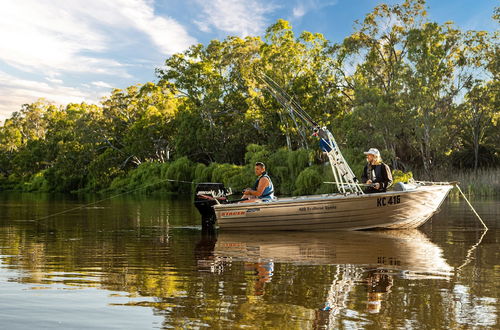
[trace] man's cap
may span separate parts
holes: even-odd
[[[380,156],[380,153],[378,149],[374,148],[371,148],[367,151],[363,153],[366,155],[371,154],[371,155]]]

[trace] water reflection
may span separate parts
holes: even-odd
[[[363,299],[366,305],[364,311],[368,313],[380,313],[382,305],[394,283],[394,276],[403,279],[438,279],[449,280],[453,269],[445,260],[441,249],[419,230],[409,230],[405,231],[351,232],[302,233],[298,232],[241,233],[221,232],[217,237],[211,236],[212,240],[200,240],[214,247],[214,253],[206,256],[200,264],[214,271],[220,272],[227,268],[231,269],[233,263],[242,262],[246,270],[252,270],[254,274],[254,296],[264,296],[265,286],[273,280],[274,264],[292,264],[301,266],[314,265],[336,266],[327,292],[319,293],[324,299],[323,306],[316,309],[313,324],[317,327],[333,327],[339,314],[347,309],[350,294],[357,287],[363,287],[366,291],[366,295]]]
[[[61,205],[49,199],[0,202],[0,281],[0,290],[13,293],[0,302],[3,323],[10,329],[22,325],[9,316],[17,314],[41,322],[40,315],[49,315],[45,326],[116,328],[127,322],[137,321],[135,328],[202,327],[232,328],[237,327],[264,328],[405,328],[419,323],[431,328],[453,328],[471,325],[495,326],[497,319],[498,279],[498,231],[493,225],[481,244],[471,255],[471,262],[457,272],[469,249],[481,235],[467,222],[467,230],[451,231],[447,228],[463,221],[449,206],[424,230],[373,232],[265,233],[201,232],[196,212],[188,201],[162,199],[121,200],[40,222],[15,220],[32,218],[32,214],[45,214],[62,209]],[[96,320],[104,320],[110,314],[109,323],[89,324],[82,315],[94,315]],[[65,207],[75,207],[80,201],[64,201]],[[49,307],[66,311],[55,316]],[[29,302],[34,300],[40,301],[35,309]],[[88,304],[81,304],[82,297],[89,297]],[[92,314],[98,305],[99,314]]]
[[[309,265],[320,264],[338,265],[345,264],[357,265],[372,268],[382,268],[390,270],[399,270],[409,274],[420,273],[424,274],[449,275],[452,269],[443,258],[441,249],[429,240],[427,236],[417,229],[404,231],[340,232],[325,232],[317,233],[313,232],[247,233],[220,232],[215,247],[214,255],[219,258],[259,262],[266,260],[283,263],[289,263]]]

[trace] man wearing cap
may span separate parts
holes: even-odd
[[[367,163],[364,168],[362,178],[362,182],[372,186],[367,187],[366,193],[372,193],[385,192],[390,185],[391,185],[393,180],[391,171],[388,165],[382,162],[379,150],[375,148],[370,148],[365,154],[367,159]]]

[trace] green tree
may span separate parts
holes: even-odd
[[[213,40],[208,46],[198,45],[193,46],[182,54],[176,54],[166,60],[164,69],[158,69],[157,73],[161,83],[170,83],[172,93],[180,97],[180,114],[177,119],[177,124],[181,129],[175,136],[177,152],[182,155],[187,155],[193,160],[207,163],[212,161],[241,163],[248,138],[259,139],[260,135],[255,130],[252,122],[245,117],[248,107],[247,100],[249,96],[248,87],[241,74],[255,55],[261,43],[260,39],[248,37],[244,39],[230,37],[223,41]],[[199,126],[192,126],[193,122]]]
[[[464,146],[467,150],[467,144],[472,146],[473,156],[472,165],[475,171],[482,165],[491,166],[495,164],[494,152],[498,152],[495,147],[498,140],[493,140],[491,145],[488,149],[488,137],[493,137],[498,129],[498,119],[499,113],[497,109],[499,105],[497,100],[495,100],[495,94],[492,83],[487,85],[477,85],[465,96],[465,100],[461,105],[460,109],[462,114],[461,118],[467,130],[464,131],[466,145]],[[481,149],[485,151],[484,155],[479,154]],[[466,153],[464,156],[467,157]]]
[[[319,33],[304,32],[296,37],[289,22],[279,19],[275,24],[269,27],[266,32],[265,41],[259,50],[260,61],[255,63],[254,76],[247,79],[254,79],[263,73],[275,81],[305,109],[311,117],[317,121],[320,125],[331,126],[333,122],[342,112],[342,97],[335,80],[333,64],[329,42]],[[292,113],[287,113],[268,92],[265,85],[257,80],[255,87],[262,91],[262,98],[257,97],[252,99],[255,105],[253,109],[258,114],[259,124],[267,134],[267,141],[272,145],[286,145],[288,149],[307,148],[312,141],[305,133],[310,131],[309,125],[305,125]]]
[[[407,129],[408,115],[403,93],[405,89],[405,73],[408,68],[408,34],[414,29],[419,27],[425,19],[426,13],[423,0],[408,0],[403,3],[390,6],[382,4],[374,8],[357,27],[354,33],[346,38],[341,45],[335,45],[332,49],[335,59],[336,75],[342,89],[343,94],[351,110],[343,124],[351,144],[365,148],[369,145],[382,147],[394,161],[396,154],[406,160],[412,157],[408,154],[409,136],[414,133]],[[397,168],[396,161],[392,163]]]

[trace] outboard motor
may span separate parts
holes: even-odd
[[[200,183],[196,186],[194,204],[200,213],[202,217],[202,228],[210,228],[215,225],[216,217],[215,212],[213,208],[214,205],[228,203],[227,197],[230,193],[224,186],[224,184],[220,183]]]

